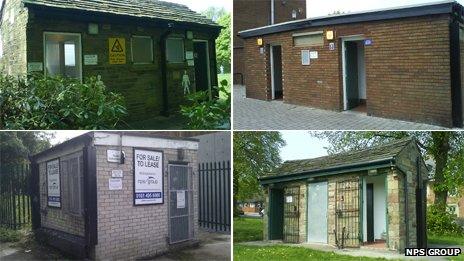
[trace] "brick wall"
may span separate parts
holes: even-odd
[[[7,1],[3,1],[4,3],[1,25],[0,26],[0,37],[3,53],[0,57],[0,73],[11,75],[25,74],[27,70],[26,63],[26,25],[27,27],[28,14],[27,9],[21,8],[22,0],[9,0]]]
[[[233,32],[234,50],[233,55],[234,61],[233,70],[234,74],[239,73],[244,74],[244,82],[248,78],[243,62],[246,57],[243,52],[244,40],[238,37],[238,32],[271,24],[271,0],[234,0]],[[275,15],[274,19],[275,23],[279,23],[293,20],[292,15],[292,10],[297,10],[297,19],[302,19],[306,18],[306,0],[288,0],[284,1],[280,0],[274,0]],[[234,84],[241,84],[241,78],[236,75],[234,77]]]
[[[70,213],[68,207],[69,198],[67,197],[68,193],[68,183],[67,176],[63,175],[63,171],[60,170],[61,196],[61,208],[48,207],[47,202],[47,181],[46,162],[40,162],[39,165],[40,205],[41,225],[43,227],[57,230],[79,236],[85,236],[85,223],[83,215],[78,215]]]
[[[271,87],[269,61],[269,44],[282,45],[283,88],[284,102],[288,103],[339,111],[343,110],[343,98],[341,38],[347,36],[360,35],[373,40],[373,45],[365,47],[365,59],[367,94],[367,111],[368,115],[451,126],[451,90],[448,15],[391,20],[340,25],[307,29],[262,36],[265,46],[265,51],[262,55],[256,43],[257,37],[246,39],[244,44],[245,70],[248,74],[246,79],[247,97],[267,100],[271,98]],[[293,47],[293,33],[334,30],[336,35],[336,48],[333,52],[328,49],[329,42],[324,39],[324,46],[300,48]],[[318,51],[319,58],[311,60],[311,66],[301,66],[301,50]]]
[[[164,204],[141,206],[133,206],[133,147],[123,147],[126,157],[124,165],[107,162],[107,149],[118,149],[105,146],[97,146],[97,187],[98,221],[98,244],[95,248],[95,259],[132,259],[160,254],[168,250],[169,246],[167,241],[168,235],[168,177],[167,173],[168,161],[177,161],[177,149],[156,148],[164,151]],[[198,235],[198,195],[197,191],[198,185],[198,180],[195,176],[197,172],[197,155],[195,150],[188,150],[185,154],[185,161],[189,162],[189,166],[193,167],[194,177],[194,236]],[[108,187],[108,180],[112,169],[122,169],[124,173],[123,178],[123,189],[110,191]]]

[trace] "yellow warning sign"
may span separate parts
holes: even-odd
[[[126,64],[126,53],[125,42],[125,38],[109,38],[109,64]]]

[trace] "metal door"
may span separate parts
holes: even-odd
[[[308,184],[308,216],[307,220],[308,230],[308,242],[315,243],[327,243],[328,232],[327,225],[328,198],[328,191],[327,182],[320,182],[316,183],[312,183]]]
[[[360,220],[360,179],[358,177],[348,179],[339,181],[336,182],[335,199],[335,234],[336,244],[339,248],[350,247],[359,247],[360,243],[360,228],[359,224]]]
[[[299,214],[300,216],[299,209],[299,191],[300,191],[299,187],[284,188],[284,212],[283,241],[287,243],[299,243]]]
[[[283,220],[284,198],[284,194],[282,189],[269,189],[269,206],[267,210],[269,221],[269,240],[274,240],[283,239]]]
[[[169,241],[171,244],[188,240],[193,238],[194,205],[193,204],[193,186],[192,169],[186,165],[177,165],[169,164],[168,192],[169,198]]]

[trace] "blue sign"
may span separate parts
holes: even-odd
[[[373,43],[372,39],[365,39],[364,42],[365,47],[366,46],[370,46],[374,44]]]

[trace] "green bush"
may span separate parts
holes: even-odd
[[[464,230],[456,221],[456,215],[442,210],[445,208],[434,205],[430,205],[432,206],[428,206],[427,215],[427,228],[428,232],[435,234],[444,235],[464,235]]]
[[[187,100],[189,101],[189,105],[181,106],[181,114],[188,118],[190,120],[187,124],[190,129],[224,129],[230,127],[231,103],[231,92],[226,88],[228,84],[227,80],[223,80],[221,83],[221,87],[217,88],[218,93],[222,93],[225,94],[225,99],[209,99],[209,92],[205,91],[201,91],[187,95]]]
[[[18,242],[21,238],[21,232],[17,230],[8,229],[0,227],[0,242]]]
[[[117,125],[122,117],[127,114],[122,95],[107,91],[99,76],[86,79],[83,83],[76,79],[57,77],[51,77],[37,74],[26,77],[20,77],[0,76],[0,127],[6,129],[103,129],[112,128]]]

